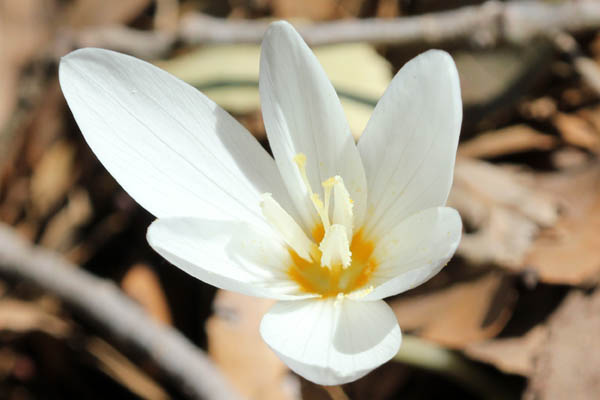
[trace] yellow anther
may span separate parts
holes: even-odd
[[[300,169],[304,169],[306,164],[306,155],[302,153],[299,153],[295,155],[293,159],[294,161]]]

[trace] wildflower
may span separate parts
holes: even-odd
[[[337,95],[314,55],[289,23],[277,22],[270,26],[262,44],[259,87],[266,129],[274,160],[237,121],[197,90],[150,64],[125,55],[102,49],[78,49],[62,59],[60,66],[60,85],[85,139],[106,168],[134,199],[157,218],[148,229],[147,241],[164,258],[196,278],[223,289],[279,300],[262,319],[260,331],[264,340],[292,370],[314,382],[327,385],[342,384],[359,378],[397,354],[402,338],[394,313],[382,299],[400,293],[427,281],[444,266],[456,250],[461,234],[461,219],[455,210],[444,207],[451,185],[462,112],[457,69],[448,53],[432,50],[413,59],[400,70],[378,104],[357,146],[354,142]]]

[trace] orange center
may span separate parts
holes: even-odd
[[[371,275],[377,267],[377,263],[372,254],[374,249],[374,242],[364,238],[362,228],[354,234],[350,247],[352,258],[351,264],[345,269],[340,265],[329,268],[322,267],[319,261],[315,262],[309,262],[300,257],[293,250],[289,249],[292,262],[287,272],[291,279],[298,283],[304,292],[318,294],[324,297],[336,296],[340,293],[347,294],[364,287],[368,282]],[[313,229],[312,235],[314,240],[318,243],[324,238],[324,227],[320,224]],[[317,260],[320,260],[321,252],[319,251]]]

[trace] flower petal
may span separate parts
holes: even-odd
[[[438,207],[425,210],[413,215],[405,220],[378,241],[373,254],[378,263],[378,267],[373,273],[370,282],[374,287],[373,291],[360,299],[362,300],[377,300],[404,292],[423,283],[438,273],[446,264],[456,251],[462,234],[462,224],[460,216],[456,210],[448,207]]]
[[[462,117],[462,107],[458,74],[451,56],[440,50],[430,50],[409,61],[397,74],[378,103],[358,144],[369,186],[369,201],[365,231],[381,235],[389,230],[407,216],[430,207],[444,206],[452,183],[453,171]]]
[[[389,306],[383,301],[369,302],[359,302],[348,299],[337,300],[333,299],[312,299],[292,302],[288,301],[277,302],[262,319],[260,329],[263,339],[292,370],[310,381],[323,385],[338,385],[358,379],[392,358],[398,351],[401,341],[401,334],[395,315]]]
[[[171,263],[198,279],[217,287],[253,296],[280,299],[291,299],[312,297],[301,291],[297,284],[290,280],[285,271],[285,266],[291,263],[290,256],[284,244],[273,235],[265,235],[254,230],[247,223],[207,220],[192,218],[173,217],[154,220],[148,229],[147,238],[152,248]]]
[[[259,194],[265,192],[272,192],[290,213],[294,211],[273,160],[247,130],[222,109],[195,89],[164,71],[150,64],[129,56],[102,49],[83,49],[72,52],[61,60],[59,72],[61,87],[76,120],[86,140],[96,155],[112,175],[136,201],[157,217],[184,216],[224,219],[241,219],[264,225],[259,206]]]
[[[341,176],[355,204],[354,212],[356,224],[362,223],[366,202],[366,181],[362,164],[337,94],[318,61],[307,45],[289,23],[281,21],[271,24],[263,40],[261,53],[259,85],[263,116],[270,145],[283,179],[308,231],[313,228],[318,219],[294,159],[298,153],[306,154],[306,171],[312,189],[323,198],[322,182],[337,175]]]

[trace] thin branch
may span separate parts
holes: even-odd
[[[489,1],[479,6],[470,6],[448,11],[391,19],[350,19],[306,25],[298,24],[297,28],[309,45],[319,45],[360,41],[381,44],[409,45],[418,43],[433,46],[456,41],[473,40],[483,45],[492,44],[501,41],[519,44],[525,44],[533,38],[546,35],[557,30],[562,30],[572,33],[600,27],[600,2],[592,0],[571,1],[554,4],[536,1],[516,1],[504,3],[496,1]],[[223,43],[260,43],[269,22],[263,21],[241,20],[226,20],[199,14],[191,14],[183,17],[179,30],[180,40],[190,44]]]
[[[182,385],[185,391],[195,398],[220,400],[240,398],[230,387],[220,373],[204,353],[173,328],[154,322],[137,304],[122,293],[112,282],[98,278],[68,262],[55,253],[40,247],[34,247],[19,237],[11,227],[0,223],[0,274],[28,281],[52,293],[107,329],[119,341],[133,345],[150,358],[173,380]]]
[[[537,37],[547,37],[557,31],[576,33],[600,27],[600,1],[590,0],[561,2],[557,4],[538,1],[514,1],[508,2],[488,1],[481,5],[465,7],[453,10],[414,16],[389,19],[374,18],[366,19],[349,19],[311,24],[299,23],[295,26],[310,45],[320,45],[353,42],[367,42],[377,44],[441,46],[450,43],[467,41],[480,46],[491,46],[499,42],[504,42],[522,45]],[[63,32],[54,50],[59,57],[71,48],[86,46],[109,48],[126,52],[144,58],[159,58],[165,55],[176,41],[191,45],[206,44],[260,43],[270,22],[263,20],[237,20],[218,18],[196,13],[183,15],[176,33],[134,30],[126,27],[105,27]]]

